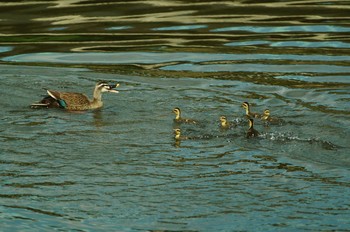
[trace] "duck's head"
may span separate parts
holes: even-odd
[[[265,115],[263,116],[270,116],[270,112],[269,109],[265,109],[263,114]]]
[[[248,109],[250,106],[248,102],[243,102],[242,105],[243,108]]]
[[[180,138],[181,132],[182,131],[178,128],[174,129],[175,138],[177,139]]]
[[[249,120],[248,118],[249,128],[252,128],[254,125],[254,120],[250,118]]]
[[[178,116],[179,116],[181,112],[180,110],[181,109],[177,107],[173,109],[173,113],[174,113]]]
[[[226,116],[221,116],[220,118],[220,122],[223,124],[227,122],[227,120]]]
[[[101,92],[105,92],[118,93],[118,91],[113,88],[115,88],[119,86],[119,84],[108,84],[107,82],[101,81],[96,84],[95,89],[99,89]]]

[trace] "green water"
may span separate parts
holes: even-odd
[[[50,231],[54,230],[103,231],[344,231],[350,230],[350,179],[349,138],[350,118],[349,3],[342,1],[306,1],[269,2],[239,1],[230,2],[210,1],[153,1],[147,2],[71,1],[9,2],[0,5],[0,81],[1,85],[0,98],[0,227],[2,231]],[[91,97],[94,84],[98,79],[120,84],[120,94],[103,94],[104,106],[101,110],[82,112],[69,112],[58,109],[31,109],[28,105],[41,99],[47,88],[59,91],[82,92]],[[260,133],[259,138],[247,139],[245,135],[248,126],[241,103],[246,101],[250,102],[254,111],[260,113],[268,107],[273,117],[283,119],[281,124],[267,126],[257,119],[255,127]],[[178,125],[173,123],[173,107],[181,107],[184,116],[199,120],[197,125]],[[223,114],[237,126],[227,131],[219,129],[219,118]],[[194,138],[178,142],[174,141],[173,128],[181,128],[183,135]]]

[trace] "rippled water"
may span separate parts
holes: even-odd
[[[350,148],[349,144],[350,124],[350,105],[349,4],[345,1],[270,1],[262,3],[251,1],[139,1],[121,2],[77,1],[4,2],[0,7],[1,110],[0,117],[0,226],[2,231],[63,230],[96,231],[236,231],[345,231],[350,229]],[[94,83],[100,79],[120,83],[120,94],[104,94],[104,109],[76,113],[53,109],[32,109],[28,106],[41,98],[47,88],[64,91],[82,92],[91,96]],[[247,100],[258,113],[269,107],[273,117],[281,119],[283,123],[267,126],[257,119],[255,127],[261,134],[258,138],[246,139],[247,122],[241,104]],[[181,107],[184,116],[197,119],[199,123],[195,125],[174,125],[173,107]],[[218,118],[224,115],[237,126],[229,130],[220,130]],[[176,142],[173,137],[173,128],[181,127],[183,134],[194,139]]]

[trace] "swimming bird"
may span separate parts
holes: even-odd
[[[265,121],[270,121],[271,119],[270,113],[269,109],[265,109],[262,115],[261,114],[261,119]]]
[[[223,129],[228,129],[232,126],[231,125],[227,120],[226,116],[221,116],[220,119],[220,127]]]
[[[249,124],[249,128],[246,135],[247,138],[256,137],[260,134],[259,133],[258,131],[254,129],[254,120],[250,118],[251,119],[248,119]]]
[[[257,113],[255,113],[251,112],[250,105],[248,102],[244,102],[243,101],[242,106],[246,111],[246,116],[250,118],[258,118],[261,116]]]
[[[183,136],[181,136],[181,130],[178,128],[174,129],[175,138],[174,136],[175,140],[185,140],[189,139],[189,137]]]
[[[31,104],[31,108],[37,108],[41,107],[50,108],[61,108],[73,111],[78,111],[101,108],[103,106],[102,97],[102,92],[118,93],[118,91],[114,89],[120,85],[116,84],[111,85],[105,82],[100,81],[96,83],[93,94],[93,99],[91,100],[84,94],[80,93],[70,92],[62,92],[51,90],[47,90],[48,96],[44,97],[39,103],[35,103]]]
[[[278,124],[282,123],[282,120],[278,118],[274,118],[270,116],[270,111],[269,109],[265,109],[262,115],[261,116],[261,120],[265,121],[267,123]]]
[[[181,115],[181,111],[179,107],[177,107],[173,109],[173,113],[174,112],[176,116],[175,117],[174,122],[181,123],[185,123],[195,124],[199,123],[195,120],[187,118],[182,118]]]

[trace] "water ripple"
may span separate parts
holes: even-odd
[[[344,231],[349,229],[349,187],[350,148],[348,144],[349,126],[349,4],[344,1],[218,1],[78,1],[2,2],[0,26],[1,85],[0,98],[0,200],[1,229],[5,231],[75,231],[117,230],[124,231],[230,231],[234,228],[242,231],[311,230]],[[91,96],[93,87],[98,79],[121,83],[121,91],[117,96],[103,95],[105,107],[98,111],[75,113],[50,109],[33,110],[27,106],[40,99],[47,88],[63,91],[81,92]],[[268,107],[272,116],[284,121],[280,124],[267,124],[256,117],[254,126],[260,133],[260,138],[246,139],[248,124],[241,103],[248,100],[254,112],[261,113]],[[170,111],[175,107],[181,107],[184,117],[192,117],[202,123],[195,125],[173,124],[174,114]],[[221,130],[218,124],[220,115],[225,115],[235,126],[227,130]],[[175,126],[181,128],[183,135],[193,138],[179,142],[174,139],[173,130]]]
[[[348,27],[341,26],[325,25],[309,25],[305,26],[276,26],[272,27],[268,26],[239,26],[229,27],[214,29],[211,31],[216,32],[238,31],[246,31],[256,33],[280,33],[285,32],[283,33],[305,32],[316,33],[325,32],[329,32],[333,33],[338,32],[350,32],[350,28]]]

